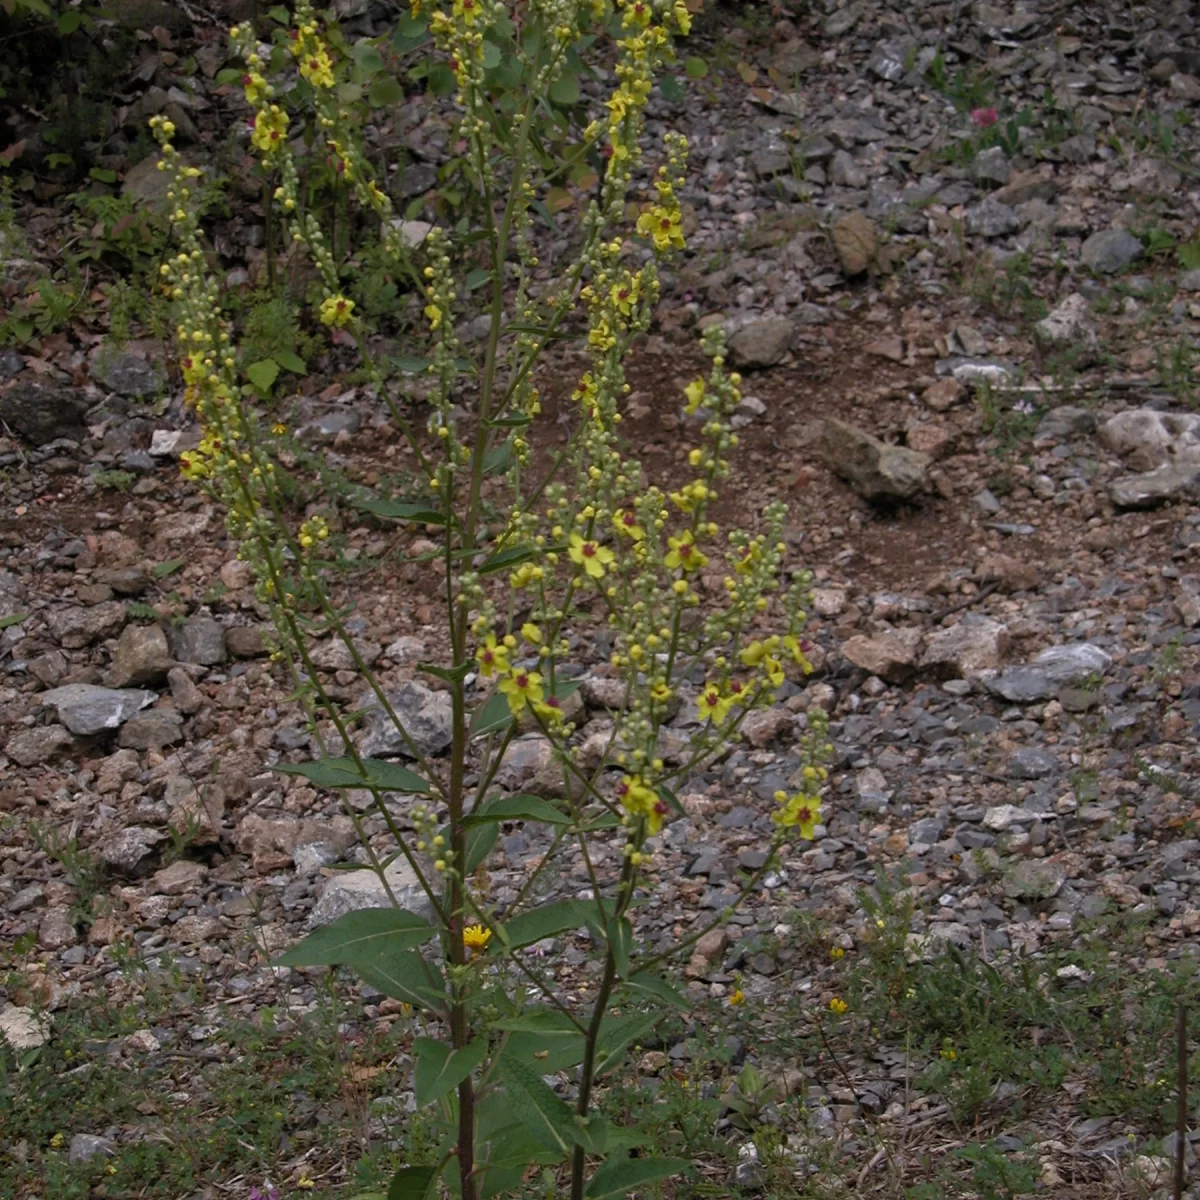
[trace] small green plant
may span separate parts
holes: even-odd
[[[137,480],[137,475],[133,472],[121,469],[110,469],[97,472],[91,477],[100,489],[121,492],[128,492]]]
[[[34,283],[25,295],[15,303],[9,316],[0,326],[0,344],[36,345],[43,338],[64,328],[70,319],[83,306],[82,292],[72,285],[59,283],[49,278],[43,278]]]
[[[93,918],[93,905],[103,886],[103,867],[92,855],[80,847],[75,837],[67,837],[58,829],[47,827],[33,819],[26,826],[29,835],[39,850],[49,858],[61,865],[77,893],[73,907],[79,920],[90,923]]]
[[[1186,334],[1181,334],[1165,347],[1161,344],[1156,346],[1157,366],[1160,381],[1172,394],[1178,403],[1194,408],[1197,400],[1196,361],[1196,352],[1191,340]]]

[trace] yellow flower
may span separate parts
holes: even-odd
[[[845,1001],[835,996],[829,1003],[829,1009],[836,1015],[843,1015],[847,1010],[848,1006]]]
[[[637,515],[633,511],[622,509],[614,513],[613,523],[616,530],[636,542],[640,542],[645,537],[644,530],[637,522]]]
[[[951,1044],[945,1042],[939,1052],[940,1059],[953,1062],[957,1059],[957,1052]]]
[[[539,704],[544,698],[541,674],[515,669],[498,684],[498,690],[505,695],[511,712],[515,715],[523,711],[530,703]]]
[[[635,0],[627,6],[623,22],[624,26],[628,29],[637,28],[644,28],[649,25],[652,14],[651,6],[647,0]]]
[[[535,624],[531,622],[526,622],[521,627],[521,636],[528,642],[535,645],[540,645],[543,640],[543,635],[539,627]]]
[[[743,991],[740,988],[736,988],[729,994],[727,1002],[729,1006],[734,1007],[744,1004],[746,999]]]
[[[791,635],[782,638],[782,645],[801,668],[804,674],[810,674],[813,668],[805,653],[805,645],[801,640]]]
[[[479,18],[479,6],[476,0],[455,0],[452,9],[453,15],[462,19],[465,24],[472,25]]]
[[[639,297],[640,281],[640,275],[626,275],[625,279],[611,288],[610,297],[613,304],[623,316],[630,316]]]
[[[691,14],[683,0],[676,0],[673,9],[673,14],[677,26],[680,32],[683,36],[687,36],[690,32],[692,20]]]
[[[784,791],[776,791],[774,798],[781,807],[772,814],[772,820],[778,825],[785,828],[796,828],[800,836],[806,840],[812,840],[816,826],[820,823],[821,813],[821,805],[818,797],[804,793],[798,793],[790,797]]]
[[[831,948],[830,954],[833,959],[838,960],[845,958],[845,949],[839,946],[835,946]]]
[[[355,305],[353,301],[339,294],[335,294],[327,297],[321,304],[319,312],[321,322],[327,326],[334,327],[344,327],[350,322]]]
[[[724,722],[734,701],[734,696],[724,696],[715,684],[709,683],[704,687],[697,702],[698,711],[702,720],[707,719],[718,725]]]
[[[311,49],[306,49],[300,56],[300,74],[315,87],[321,89],[333,88],[334,84],[331,58],[325,48],[319,44]]]
[[[64,1135],[60,1132],[56,1132],[51,1138],[49,1143],[51,1147],[56,1149],[61,1148],[65,1141]]]
[[[685,245],[682,229],[682,211],[676,206],[655,205],[639,217],[636,226],[637,232],[651,239],[656,250],[662,251],[671,248],[682,249]]]
[[[701,379],[697,379],[683,389],[688,401],[685,407],[685,413],[694,414],[702,403],[705,393],[705,382]]]
[[[476,660],[479,664],[481,675],[486,678],[505,673],[509,670],[508,654],[510,649],[502,643],[498,643],[494,635],[489,635],[475,653]]]
[[[242,77],[245,98],[247,102],[253,105],[260,99],[270,95],[269,85],[262,75],[256,72],[251,72]]]
[[[588,576],[594,579],[600,579],[605,573],[605,567],[613,561],[614,556],[612,551],[592,540],[585,540],[579,533],[571,533],[568,554],[571,560],[582,567]]]
[[[281,436],[286,434],[288,430],[287,425],[281,422],[276,422],[271,427],[271,431],[273,434]]]
[[[315,1187],[315,1182],[306,1174],[302,1174],[296,1183],[296,1187],[303,1190],[313,1190]]]
[[[668,537],[668,544],[670,549],[664,560],[666,566],[671,569],[681,569],[685,571],[695,571],[707,565],[708,559],[695,545],[693,536],[690,532],[686,532],[678,538]]]
[[[284,146],[288,125],[288,116],[278,105],[271,105],[256,114],[251,140],[252,145],[264,155],[272,155]]]
[[[423,310],[424,314],[429,321],[431,329],[436,330],[441,326],[443,315],[442,311],[438,305],[432,303],[425,306]]]
[[[667,804],[638,776],[624,776],[616,789],[617,798],[626,812],[631,816],[645,818],[647,834],[652,836],[658,833],[669,810]]]
[[[483,950],[488,945],[493,933],[479,924],[466,926],[463,931],[463,945],[469,950],[476,952]]]
[[[658,704],[664,704],[668,702],[672,695],[672,690],[664,680],[658,680],[650,687],[650,693],[652,701]]]

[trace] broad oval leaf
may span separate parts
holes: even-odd
[[[404,97],[404,91],[401,85],[392,75],[379,75],[372,82],[368,92],[368,100],[373,107],[379,108],[391,106],[400,102]]]
[[[502,1056],[499,1062],[499,1070],[513,1113],[531,1135],[548,1148],[565,1154],[576,1142],[578,1131],[572,1111],[566,1103],[551,1090],[536,1071],[517,1059]]]
[[[312,933],[277,959],[272,965],[286,966],[343,965],[354,967],[362,963],[373,964],[384,950],[407,950],[420,946],[433,936],[435,929],[426,919],[404,909],[387,907],[366,909],[345,914],[332,923]]]
[[[471,737],[478,737],[507,728],[514,719],[506,697],[502,693],[495,693],[476,710],[472,717],[469,732]]]
[[[543,549],[531,544],[526,544],[503,549],[492,555],[483,562],[478,569],[478,574],[489,574],[510,569],[520,564],[540,557],[545,553]]]
[[[527,793],[505,797],[499,797],[486,801],[479,810],[465,819],[464,824],[468,827],[479,824],[518,820],[536,821],[557,825],[571,824],[571,818],[542,798]]]
[[[355,506],[378,517],[384,518],[418,522],[433,525],[442,525],[445,521],[444,513],[431,507],[426,503],[402,501],[390,499],[368,499],[355,501]]]
[[[248,365],[245,369],[246,376],[257,390],[264,393],[268,392],[278,376],[280,369],[279,364],[273,359],[266,359]]]
[[[373,786],[381,790],[389,790],[417,794],[427,794],[430,786],[422,777],[401,765],[370,758],[361,759],[363,771],[350,756],[321,759],[306,763],[277,764],[271,769],[283,773],[303,776],[317,786],[327,788],[358,788]]]
[[[676,1158],[643,1158],[633,1159],[612,1157],[597,1170],[588,1184],[585,1193],[587,1200],[608,1200],[619,1197],[623,1200],[630,1192],[656,1180],[662,1179],[686,1170],[690,1164],[687,1160]]]
[[[518,915],[503,924],[503,940],[512,949],[532,944],[565,931],[579,928],[596,919],[596,908],[593,902],[578,900],[562,900],[549,903],[539,908]]]
[[[390,997],[439,1014],[445,1014],[447,1007],[446,987],[440,971],[415,950],[404,950],[393,953],[389,948],[370,965],[355,966],[356,974],[370,986]]]
[[[438,1173],[438,1168],[433,1166],[410,1166],[399,1169],[392,1178],[387,1195],[387,1200],[425,1200]]]

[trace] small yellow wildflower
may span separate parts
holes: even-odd
[[[302,1174],[296,1183],[296,1187],[302,1190],[313,1190],[315,1187],[315,1182],[306,1174]]]
[[[531,703],[537,704],[543,702],[544,698],[541,675],[536,672],[529,672],[517,669],[513,671],[498,684],[498,690],[505,695],[511,712],[516,715],[522,712]]]
[[[734,1007],[744,1004],[746,998],[741,988],[736,988],[729,994],[727,1002],[729,1006]]]
[[[423,310],[424,314],[429,321],[432,330],[436,330],[441,326],[443,318],[443,313],[439,306],[431,303],[425,306]]]
[[[705,382],[701,379],[697,379],[683,389],[688,401],[685,407],[685,413],[694,414],[701,405],[705,394]]]
[[[620,533],[636,542],[643,540],[645,535],[644,530],[638,523],[637,515],[632,510],[620,509],[614,515],[613,520],[614,528]]]
[[[707,565],[708,560],[706,555],[699,551],[690,532],[685,532],[679,537],[668,537],[668,544],[670,549],[664,560],[666,566],[671,569],[681,569],[686,572],[698,570]]]
[[[494,635],[488,635],[484,642],[476,651],[475,657],[480,666],[480,674],[485,678],[490,678],[497,674],[504,674],[510,669],[508,660],[509,648],[502,643],[498,643]]]
[[[466,926],[463,931],[463,945],[472,952],[480,952],[488,945],[493,933],[479,924]]]
[[[525,622],[521,627],[520,631],[523,638],[528,642],[535,645],[540,645],[543,641],[543,636],[539,627],[535,624],[531,622]]]
[[[843,1015],[847,1010],[848,1006],[845,1001],[835,996],[829,1003],[829,1009],[836,1015]]]
[[[288,116],[278,105],[271,105],[256,114],[251,140],[252,145],[264,155],[272,155],[284,145],[288,126]]]
[[[830,954],[832,959],[839,960],[845,958],[845,951],[843,947],[835,946],[831,948]]]
[[[60,1132],[56,1132],[51,1138],[49,1143],[52,1148],[57,1149],[62,1147],[65,1141],[64,1135]]]
[[[668,812],[667,804],[637,776],[624,776],[616,789],[617,798],[627,813],[633,817],[645,817],[647,833],[652,836],[658,833]]]
[[[783,790],[775,792],[774,797],[780,808],[772,814],[772,820],[781,827],[797,829],[800,836],[806,840],[813,840],[816,826],[820,823],[821,809],[819,798],[805,793],[799,793],[790,797]]]
[[[286,434],[288,430],[287,425],[281,422],[275,422],[271,427],[271,432],[277,436],[281,436]]]
[[[604,576],[606,566],[612,563],[614,556],[612,551],[593,540],[585,540],[579,533],[571,533],[568,554],[571,560],[582,567],[589,577],[598,579]]]
[[[322,302],[319,312],[321,322],[327,326],[334,327],[344,327],[350,322],[355,305],[353,301],[339,294],[329,296]]]
[[[715,684],[707,684],[701,693],[697,703],[700,718],[710,720],[718,726],[724,722],[734,701],[733,696],[724,696]]]

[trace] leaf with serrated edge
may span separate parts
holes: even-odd
[[[632,1191],[650,1182],[682,1172],[691,1164],[686,1160],[675,1158],[650,1158],[628,1159],[611,1158],[597,1170],[588,1184],[585,1193],[587,1200],[608,1200],[613,1197],[625,1198]]]
[[[384,949],[412,949],[428,941],[435,931],[428,921],[404,909],[380,907],[361,910],[345,914],[329,925],[315,931],[275,961],[273,965],[288,966],[353,965],[361,961],[371,964]]]

